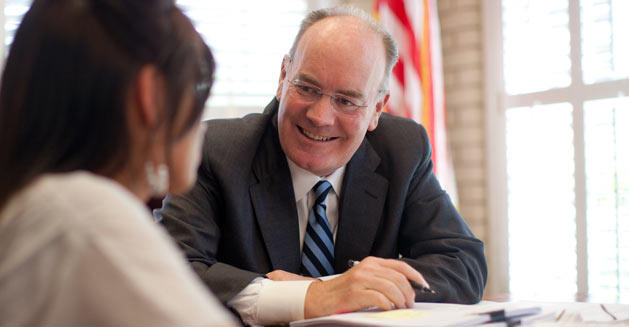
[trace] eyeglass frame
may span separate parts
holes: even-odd
[[[297,78],[291,80],[286,79],[291,86],[295,87],[298,95],[302,97],[303,100],[310,102],[315,102],[320,100],[324,94],[331,98],[330,99],[331,104],[334,109],[340,112],[348,114],[352,114],[358,112],[362,108],[369,107],[369,104],[360,105],[353,102],[359,99],[352,99],[351,97],[340,94],[331,94],[323,92],[321,88],[319,87],[303,81]],[[337,100],[345,100],[351,103],[351,105],[345,105],[352,109],[347,110],[340,106],[345,106],[341,104],[338,104]],[[311,88],[314,94],[304,94],[301,92],[308,92],[301,87]],[[311,99],[307,99],[309,96],[314,97]]]

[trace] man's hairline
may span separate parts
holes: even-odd
[[[288,54],[285,55],[285,59],[287,59],[287,63],[290,67],[294,60],[304,36],[310,29],[319,23],[331,18],[337,18],[346,17],[353,18],[361,23],[361,29],[362,28],[376,36],[376,37],[382,45],[383,59],[383,74],[381,82],[380,80],[380,85],[376,90],[376,103],[382,101],[386,95],[390,93],[389,83],[391,72],[387,75],[387,59],[386,46],[382,37],[378,35],[378,31],[374,30],[370,25],[361,18],[350,14],[343,14],[339,15],[328,16],[316,21],[305,29],[302,33],[297,35],[298,37],[293,43]]]

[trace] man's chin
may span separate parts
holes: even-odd
[[[320,162],[320,157],[316,158],[316,155],[315,158],[302,158],[298,160],[291,159],[295,164],[301,168],[310,172],[318,176],[326,176],[330,174],[335,169],[330,170],[329,166],[324,164]]]

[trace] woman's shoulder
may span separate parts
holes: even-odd
[[[31,186],[24,203],[26,210],[30,210],[35,217],[44,215],[48,219],[54,219],[67,228],[74,229],[94,229],[90,226],[97,226],[112,221],[127,221],[137,219],[151,220],[151,216],[143,203],[128,190],[113,180],[83,171],[78,171],[69,173],[44,175]]]
[[[110,206],[122,207],[126,209],[145,209],[140,200],[124,187],[118,183],[108,178],[84,171],[77,171],[73,172],[60,174],[50,174],[42,176],[33,187],[32,191],[37,197],[47,199],[54,199],[55,201],[42,204],[51,206],[60,207],[72,211],[80,211],[83,215],[87,212]]]
[[[32,289],[24,298],[34,310],[10,315],[8,320],[25,321],[39,309],[52,308],[49,302],[54,296],[60,303],[74,303],[76,296],[81,295],[81,304],[63,314],[87,321],[104,319],[114,325],[141,320],[153,323],[159,319],[190,323],[191,319],[209,319],[209,315],[195,314],[214,300],[205,292],[165,232],[153,221],[147,208],[129,192],[114,181],[86,172],[75,172],[43,176],[20,192],[1,215],[10,218],[0,220],[0,279],[15,285],[4,294],[0,294],[0,303],[6,303],[11,296],[16,296],[25,289]],[[196,309],[184,311],[185,315],[166,312],[156,316],[155,309],[176,305]],[[116,314],[104,316],[98,312],[115,309]],[[223,321],[230,322],[230,317],[223,312]],[[134,299],[132,304],[123,299]],[[83,285],[83,290],[76,286]]]
[[[0,214],[0,233],[24,249],[26,244],[33,251],[59,241],[75,244],[79,248],[86,242],[96,241],[100,238],[108,237],[113,229],[121,229],[122,224],[127,223],[131,225],[142,224],[144,219],[151,225],[151,217],[146,207],[126,189],[112,180],[87,172],[79,172],[48,174],[38,178],[14,195]]]
[[[154,238],[157,232],[148,208],[125,188],[113,180],[87,172],[78,171],[74,172],[43,175],[18,192],[9,202],[0,215],[0,234],[11,234],[13,238],[28,237],[34,249],[38,246],[44,246],[53,240],[69,242],[81,248],[85,243],[114,242],[118,239],[133,238],[136,233],[142,238]]]

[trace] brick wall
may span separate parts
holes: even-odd
[[[486,201],[485,160],[486,155],[485,142],[484,109],[483,97],[484,93],[482,29],[482,0],[437,0],[438,11],[441,29],[443,52],[443,62],[447,112],[449,141],[452,153],[459,195],[459,210],[474,232],[482,241],[487,241],[487,208]]]

